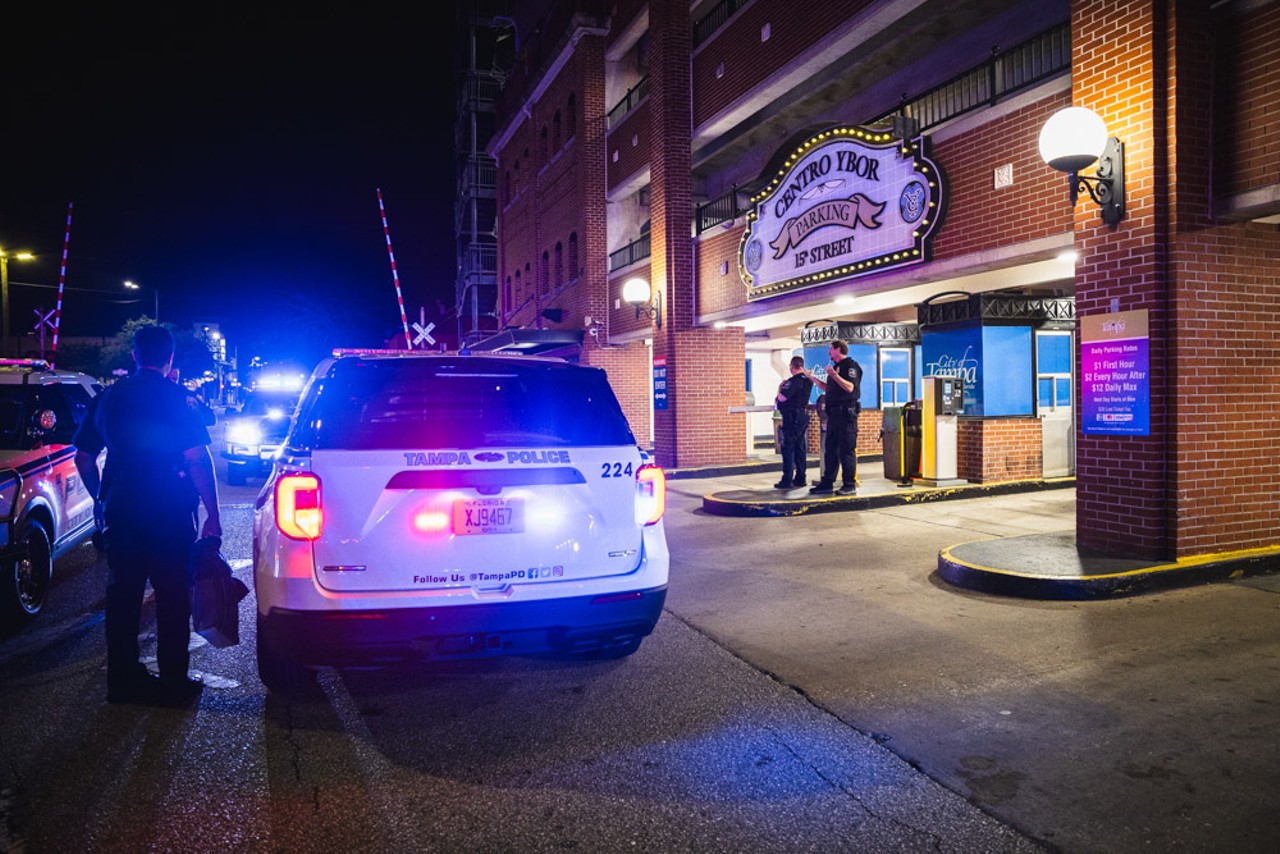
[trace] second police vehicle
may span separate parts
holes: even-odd
[[[366,666],[421,660],[551,652],[615,657],[634,652],[659,619],[667,588],[669,558],[663,526],[665,476],[639,448],[603,370],[534,357],[454,356],[393,352],[337,354],[316,367],[271,474],[255,505],[253,562],[257,607],[257,654],[261,679],[270,690],[292,692],[307,687],[315,665]]]

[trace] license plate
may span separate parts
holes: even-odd
[[[510,498],[508,499],[490,499],[456,500],[453,506],[453,532],[457,535],[516,533],[524,531],[524,513],[523,498]]]

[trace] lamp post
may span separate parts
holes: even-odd
[[[35,255],[26,251],[21,251],[11,254],[0,248],[0,357],[7,357],[9,349],[9,331],[10,321],[9,298],[8,263],[10,257],[23,261],[34,260]]]
[[[144,288],[152,291],[154,303],[153,320],[158,321],[158,290],[151,288]],[[133,290],[139,290],[143,288],[130,280],[127,280],[122,283],[126,289]]]

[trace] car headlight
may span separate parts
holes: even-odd
[[[237,422],[229,425],[227,433],[227,441],[232,444],[256,445],[261,443],[262,433],[257,424],[253,422]]]

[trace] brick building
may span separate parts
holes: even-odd
[[[1079,545],[1115,554],[1167,558],[1280,545],[1277,443],[1280,378],[1280,2],[1276,0],[1060,0],[1033,4],[1002,0],[703,0],[558,0],[517,4],[511,20],[517,59],[495,104],[496,126],[487,151],[497,162],[497,348],[566,348],[608,371],[639,439],[666,466],[689,467],[743,461],[793,352],[820,366],[830,337],[845,337],[864,370],[859,452],[878,454],[881,408],[919,397],[925,375],[963,377],[965,410],[958,423],[959,476],[975,483],[1076,474]],[[1123,147],[1122,215],[1105,222],[1090,181],[1073,208],[1064,175],[1043,162],[1038,139],[1049,118],[1071,105],[1092,109]],[[638,278],[652,293],[639,307],[624,300],[624,285]]]

